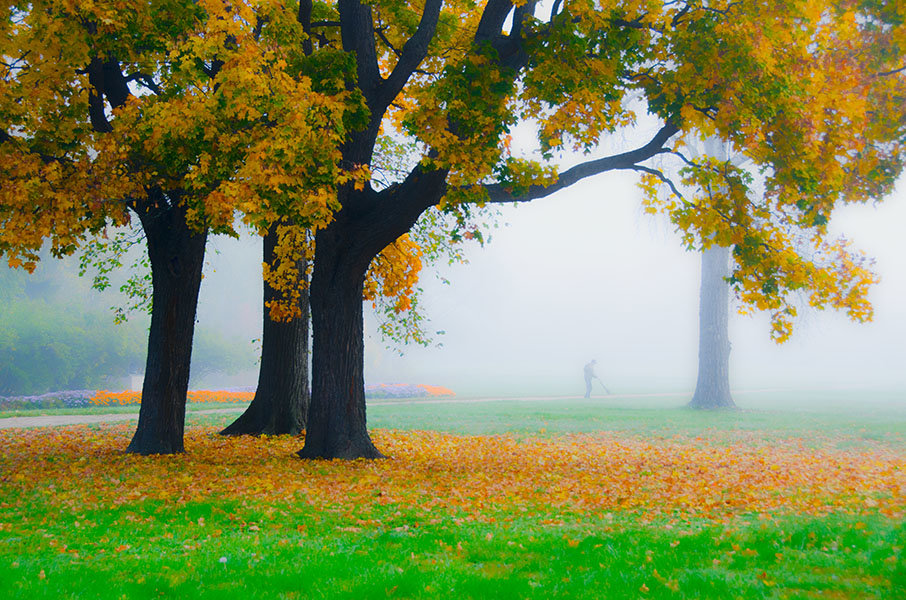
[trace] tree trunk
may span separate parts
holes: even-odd
[[[358,232],[339,217],[316,235],[315,266],[310,288],[313,342],[312,384],[308,423],[304,447],[298,454],[303,458],[383,458],[382,454],[374,447],[367,430],[364,392],[363,287],[366,270],[374,253],[362,249]]]
[[[192,344],[207,232],[192,231],[186,223],[186,211],[183,206],[168,204],[164,198],[158,198],[156,204],[138,213],[146,236],[152,275],[152,312],[138,426],[126,452],[145,455],[180,453],[184,451],[183,440],[186,399],[189,379]]]
[[[302,315],[288,322],[276,322],[270,319],[267,303],[277,298],[277,294],[265,280],[264,284],[264,307],[261,360],[258,383],[254,399],[242,415],[220,433],[224,435],[277,435],[281,434],[298,435],[305,428],[310,399],[308,379],[308,360],[309,312],[308,291],[303,291],[299,307]],[[275,247],[277,243],[277,224],[273,224],[263,239],[264,261],[269,264],[273,263]]]
[[[702,253],[702,270],[701,275],[699,356],[698,377],[695,392],[689,406],[700,409],[718,409],[737,408],[730,394],[729,376],[729,356],[731,347],[728,334],[729,285],[725,279],[729,274],[729,248],[714,245]]]

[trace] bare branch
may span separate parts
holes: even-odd
[[[892,70],[884,72],[881,72],[875,75],[875,77],[884,77],[893,75],[902,72],[906,71],[906,65],[897,69]]]
[[[628,152],[586,162],[575,166],[560,174],[557,181],[547,186],[536,185],[530,186],[524,194],[515,194],[502,184],[491,184],[484,186],[487,196],[487,201],[494,203],[499,203],[527,201],[548,196],[577,182],[590,176],[613,170],[634,169],[641,162],[657,155],[670,152],[664,145],[673,135],[679,132],[679,128],[672,123],[668,122],[658,132],[649,143],[642,147]]]
[[[685,201],[685,198],[682,194],[676,187],[672,180],[669,178],[660,170],[640,165],[635,165],[629,168],[632,170],[648,173],[656,176],[671,189],[672,193],[680,199]]]
[[[394,47],[390,40],[386,36],[383,28],[376,28],[375,31],[380,38],[384,43],[399,59],[403,52]]]

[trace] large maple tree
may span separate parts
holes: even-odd
[[[408,173],[388,186],[338,187],[339,210],[328,225],[317,230],[310,295],[314,334],[312,400],[303,457],[378,457],[365,427],[361,294],[367,266],[379,251],[405,232],[433,205],[454,213],[474,204],[521,201],[548,196],[580,180],[617,168],[643,172],[648,208],[668,212],[692,246],[734,245],[736,261],[732,282],[741,300],[772,313],[776,337],[788,336],[795,310],[790,295],[807,288],[813,305],[841,307],[860,319],[871,310],[864,295],[873,277],[844,245],[825,241],[827,220],[837,203],[883,198],[903,167],[904,8],[872,2],[804,0],[770,3],[750,2],[558,1],[542,16],[537,3],[490,0],[477,4],[340,1],[326,19],[305,26],[338,30],[343,49],[356,57],[356,81],[370,111],[368,126],[349,134],[341,151],[352,164],[370,165],[382,128],[416,139],[423,151]],[[679,133],[720,138],[750,160],[759,178],[714,157],[686,158]],[[592,151],[616,131],[641,140],[629,149],[558,171],[553,161],[562,148]],[[509,147],[510,133],[518,123],[533,127],[538,135],[540,157],[520,156]],[[661,123],[648,136],[632,126],[643,111]],[[691,195],[682,193],[682,184],[698,189],[726,191]]]
[[[145,233],[152,274],[152,313],[139,424],[128,450],[144,454],[182,452],[185,407],[195,315],[207,233],[232,233],[236,211],[262,232],[286,220],[308,227],[329,220],[338,207],[333,189],[340,182],[361,178],[363,172],[342,167],[338,148],[346,129],[364,117],[361,96],[344,88],[342,71],[353,64],[339,52],[323,52],[318,59],[340,73],[339,83],[319,77],[323,67],[304,53],[305,37],[296,17],[277,2],[229,3],[213,0],[197,2],[11,2],[0,7],[0,54],[3,58],[0,104],[0,250],[12,265],[31,269],[47,238],[55,255],[69,254],[87,239],[137,216]]]

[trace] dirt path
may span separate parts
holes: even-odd
[[[113,414],[77,415],[63,415],[19,417],[0,418],[0,429],[63,426],[70,425],[137,420],[139,413],[117,413]],[[228,408],[226,409],[211,409],[187,412],[187,416],[209,414],[240,413],[244,408]]]

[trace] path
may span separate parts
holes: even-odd
[[[119,414],[64,415],[0,418],[0,429],[57,426],[133,420],[138,418],[138,413]],[[425,404],[463,404],[501,402],[530,402],[535,401],[575,399],[579,397],[547,396],[527,396],[506,398],[496,397],[470,398],[445,397],[425,398],[390,398],[369,400],[367,406]],[[690,397],[687,392],[677,393],[658,393],[614,394],[594,397],[595,400],[608,399],[679,397]],[[187,412],[187,416],[196,415],[236,413],[241,412],[245,408],[210,409]],[[762,392],[771,391],[783,391],[779,389],[762,389],[754,391]],[[752,390],[734,391],[734,393],[745,393]]]
[[[113,414],[73,415],[59,415],[0,418],[0,429],[63,426],[70,425],[137,420],[139,413],[115,413]],[[211,409],[187,412],[187,416],[209,414],[236,413],[241,412],[244,408],[228,408],[224,409]]]

